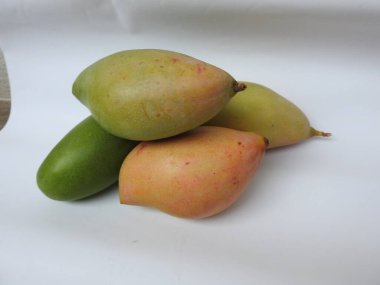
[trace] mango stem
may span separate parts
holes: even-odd
[[[311,135],[314,136],[319,136],[328,137],[333,136],[331,135],[333,134],[324,132],[314,129],[315,128],[311,128]]]
[[[234,92],[235,90],[235,93],[242,91],[246,89],[246,84],[242,83],[237,83],[239,82],[234,81],[233,86],[232,85]]]

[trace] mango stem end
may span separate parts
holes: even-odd
[[[266,147],[268,147],[270,143],[268,139],[265,137],[263,137],[264,142]]]
[[[233,89],[235,93],[245,90],[247,86],[245,85],[247,84],[241,83],[234,81],[233,85]]]

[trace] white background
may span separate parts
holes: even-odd
[[[0,45],[7,61],[12,92],[12,108],[10,120],[0,135],[0,284],[113,284],[263,284],[267,285],[298,284],[348,285],[352,284],[371,285],[380,284],[380,114],[380,6],[379,1],[273,1],[246,0],[226,1],[102,1],[0,0]],[[298,105],[308,116],[314,127],[334,134],[330,139],[315,138],[299,145],[268,152],[257,174],[237,203],[220,215],[203,220],[186,220],[172,217],[152,209],[120,205],[116,186],[94,197],[75,202],[56,202],[45,197],[36,186],[35,177],[38,167],[52,147],[73,127],[90,113],[71,95],[71,85],[80,71],[96,60],[117,51],[136,48],[161,48],[185,53],[223,68],[239,80],[255,81],[272,88]]]

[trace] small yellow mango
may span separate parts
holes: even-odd
[[[268,148],[273,148],[298,143],[307,139],[313,136],[329,136],[332,134],[319,131],[311,127],[308,119],[304,113],[295,105],[291,102],[265,86],[256,83],[244,82],[246,89],[233,97],[223,110],[204,125],[225,127],[245,131],[252,131],[265,137],[269,140],[269,144]]]

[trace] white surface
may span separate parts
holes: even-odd
[[[12,1],[0,3],[0,44],[7,61],[12,92],[12,110],[10,120],[0,134],[0,284],[227,284],[255,284],[276,285],[289,284],[374,285],[380,283],[380,136],[379,132],[380,32],[380,6],[378,1],[321,1],[311,6],[302,1],[234,1],[233,6],[224,0],[218,7],[213,1],[195,1],[180,5],[178,1]],[[183,52],[221,67],[238,79],[259,82],[272,88],[288,98],[304,110],[315,127],[335,134],[331,139],[314,139],[296,146],[268,152],[258,173],[241,199],[230,209],[216,217],[197,221],[178,219],[151,209],[119,205],[116,187],[92,198],[70,203],[52,201],[42,195],[35,183],[35,174],[46,154],[71,128],[88,115],[88,111],[71,95],[71,84],[80,71],[95,60],[116,51],[135,48],[161,48]]]

